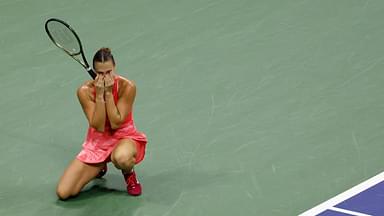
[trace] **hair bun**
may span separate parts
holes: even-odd
[[[102,47],[99,51],[107,53],[111,53],[111,49],[107,47]]]

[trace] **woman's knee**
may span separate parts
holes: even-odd
[[[127,169],[131,168],[135,165],[136,159],[136,147],[134,141],[130,140],[122,140],[115,149],[112,153],[111,158],[112,161],[117,168],[122,169]]]
[[[71,188],[64,185],[60,185],[60,183],[57,187],[56,192],[57,195],[60,200],[65,200],[69,198],[78,194],[80,192],[77,190],[71,189]]]
[[[114,156],[112,159],[113,164],[118,168],[123,169],[132,168],[135,164],[136,159],[134,155],[129,153],[130,152],[119,152],[121,153],[114,154]]]

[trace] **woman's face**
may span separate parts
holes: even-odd
[[[115,74],[115,66],[112,61],[113,60],[107,60],[109,61],[102,62],[98,62],[96,61],[94,65],[95,66],[94,68],[97,75],[101,76],[110,75],[114,76]]]

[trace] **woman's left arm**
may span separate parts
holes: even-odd
[[[124,121],[132,110],[132,107],[135,99],[136,93],[136,86],[134,82],[130,81],[128,81],[125,85],[121,86],[124,88],[122,94],[119,98],[117,104],[115,105],[113,96],[112,92],[112,88],[108,88],[105,92],[105,98],[107,115],[112,129],[116,129],[119,128]]]

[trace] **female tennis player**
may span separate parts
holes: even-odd
[[[117,75],[115,69],[115,62],[112,54],[110,48],[100,48],[93,57],[93,66],[97,75],[95,80],[85,82],[77,91],[77,95],[82,108],[88,121],[89,127],[82,149],[75,159],[69,165],[59,181],[56,192],[59,198],[64,200],[70,197],[78,195],[82,188],[90,181],[96,177],[100,178],[107,172],[107,163],[112,162],[116,168],[120,169],[125,179],[128,194],[135,196],[140,195],[142,190],[141,185],[137,179],[133,167],[143,160],[147,141],[146,135],[136,129],[133,118],[132,109],[136,93],[136,87],[134,82]]]

